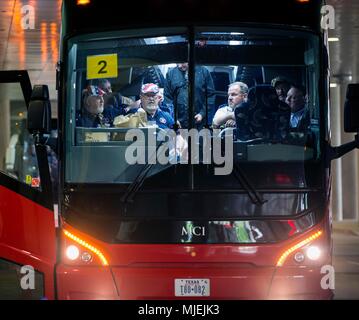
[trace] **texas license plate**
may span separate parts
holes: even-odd
[[[209,296],[210,294],[210,280],[208,279],[175,279],[175,296],[182,297],[202,297]]]

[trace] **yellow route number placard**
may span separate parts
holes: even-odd
[[[117,54],[110,54],[106,55],[87,56],[87,80],[93,79],[108,78],[113,78],[118,77],[118,59]]]

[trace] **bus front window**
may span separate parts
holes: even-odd
[[[70,40],[67,102],[66,179],[67,183],[108,184],[136,184],[137,177],[148,181],[147,188],[153,191],[159,188],[182,190],[240,190],[244,187],[236,177],[236,168],[245,171],[251,184],[257,189],[300,188],[320,188],[322,182],[320,178],[320,103],[317,89],[319,82],[319,37],[309,33],[296,31],[252,29],[216,29],[196,28],[193,44],[187,40],[188,29],[182,30],[151,30],[80,36]],[[233,170],[224,175],[215,175],[216,164],[213,160],[215,149],[206,142],[206,137],[214,143],[215,138],[226,140],[227,135],[232,135],[231,143]],[[161,154],[157,153],[172,136],[180,146],[170,146]],[[128,139],[129,129],[140,130],[140,138]],[[189,49],[194,49],[193,59],[189,59]],[[138,148],[132,153],[134,142]],[[143,159],[137,155],[143,151]]]

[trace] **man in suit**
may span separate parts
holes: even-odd
[[[290,127],[296,131],[306,132],[310,124],[310,114],[307,105],[306,90],[304,86],[298,85],[292,85],[287,95],[286,102],[289,106],[291,108]]]

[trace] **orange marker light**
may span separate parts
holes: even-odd
[[[297,2],[302,3],[308,3],[311,1],[309,0],[296,0]]]
[[[109,264],[107,260],[101,251],[92,245],[83,240],[66,230],[63,230],[65,236],[94,253],[100,260],[104,266],[108,266]]]
[[[86,5],[90,4],[91,1],[89,0],[77,0],[77,5]]]
[[[298,243],[287,250],[282,254],[277,263],[277,267],[282,267],[286,259],[290,254],[304,246],[314,240],[320,237],[321,236],[323,232],[320,230],[307,238]]]

